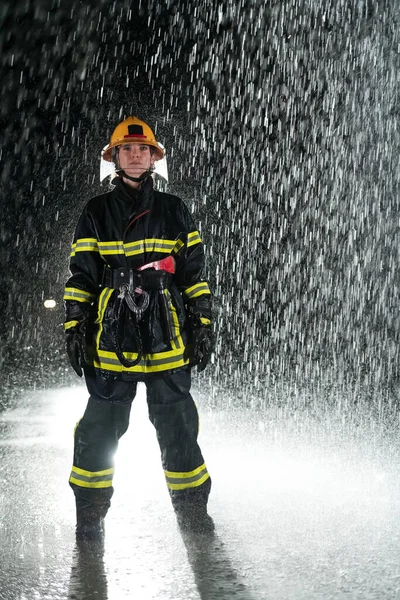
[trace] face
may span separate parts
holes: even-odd
[[[133,177],[138,177],[154,165],[154,159],[150,152],[150,146],[138,143],[130,143],[128,144],[124,144],[119,147],[118,159],[119,161],[119,168],[123,169],[127,174]]]

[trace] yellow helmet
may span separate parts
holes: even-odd
[[[119,124],[114,130],[111,136],[109,144],[105,148],[103,152],[103,159],[110,162],[114,162],[113,157],[112,149],[124,144],[135,143],[140,143],[151,146],[155,149],[154,156],[156,161],[164,158],[164,150],[155,139],[153,132],[147,124],[136,117],[130,116]]]

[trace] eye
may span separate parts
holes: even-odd
[[[145,151],[149,148],[145,145],[141,145],[140,147],[141,151]]]

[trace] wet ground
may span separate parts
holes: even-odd
[[[381,600],[400,598],[400,493],[398,436],[368,420],[349,423],[329,416],[316,419],[304,414],[278,412],[214,411],[202,407],[200,394],[196,394],[201,414],[200,442],[214,483],[209,507],[216,524],[216,538],[183,538],[177,528],[162,473],[154,431],[147,419],[144,390],[140,391],[133,408],[130,429],[121,442],[118,456],[113,505],[107,518],[105,545],[90,544],[79,548],[74,543],[74,500],[67,482],[71,464],[73,428],[87,401],[84,387],[25,393],[10,409],[0,414],[0,600],[70,599],[83,600],[157,599],[166,600],[307,600],[344,599]]]

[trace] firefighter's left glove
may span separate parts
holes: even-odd
[[[191,301],[187,307],[187,314],[190,326],[190,339],[187,351],[190,361],[191,366],[197,365],[198,372],[203,371],[209,362],[214,348],[214,338],[211,324],[212,312],[211,297],[207,295]]]
[[[84,320],[66,331],[66,349],[70,363],[76,374],[81,378],[83,373],[81,366],[85,364],[86,348],[86,332],[87,322]]]
[[[197,365],[198,372],[202,372],[206,367],[210,361],[214,346],[213,334],[210,326],[204,326],[192,329],[192,359],[191,361],[193,365]]]

